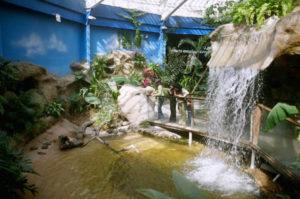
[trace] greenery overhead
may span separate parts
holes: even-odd
[[[232,16],[232,21],[235,23],[245,23],[248,25],[252,25],[257,24],[257,28],[260,28],[261,25],[263,25],[265,20],[270,17],[275,15],[279,17],[282,17],[291,12],[295,7],[296,0],[279,0],[281,1],[275,0],[249,0],[247,1],[242,1],[235,4],[233,6],[230,10],[230,11],[225,14],[231,16]]]
[[[241,0],[237,2],[233,1],[228,1],[224,3],[219,3],[212,5],[206,9],[205,16],[202,21],[197,20],[199,19],[194,19],[195,21],[208,26],[217,27],[220,25],[228,23],[243,24],[247,24],[248,26],[257,24],[257,28],[259,28],[263,25],[265,20],[275,15],[279,17],[282,17],[291,12],[295,8],[296,4],[300,0],[279,0],[281,1],[275,0]]]
[[[183,175],[176,171],[173,171],[173,183],[174,183],[180,199],[203,199],[207,198],[205,196],[197,186],[193,183],[186,179]],[[169,195],[157,191],[152,189],[138,189],[137,191],[142,194],[151,199],[173,199],[173,197],[167,196]]]
[[[294,106],[283,103],[277,103],[270,112],[267,117],[265,131],[268,131],[276,126],[280,121],[284,120],[291,115],[298,114],[299,112],[299,110]]]

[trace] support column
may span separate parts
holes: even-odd
[[[251,140],[253,145],[257,145],[258,143],[258,138],[260,129],[261,117],[261,111],[260,107],[256,106],[253,111],[252,113],[251,120]],[[255,168],[255,151],[252,149],[251,159],[251,163],[250,168],[253,169]]]
[[[87,61],[90,67],[91,62],[90,64],[91,60],[90,62],[91,57],[90,52],[90,29],[89,18],[91,11],[91,9],[87,9],[86,11],[85,20],[85,35],[84,39],[85,49],[85,58]]]
[[[192,134],[193,133],[189,132],[189,140],[188,145],[191,146],[192,142]]]
[[[159,63],[160,64],[163,71],[165,71],[165,67],[163,61],[164,63],[164,59],[166,56],[166,45],[164,29],[163,29],[165,26],[165,22],[163,21],[161,21],[160,28],[160,33],[158,43],[159,41],[159,53],[158,57]]]

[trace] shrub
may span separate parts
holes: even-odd
[[[20,192],[24,194],[25,189],[26,190],[30,191],[34,196],[38,189],[32,184],[28,183],[28,181],[24,173],[28,173],[37,174],[32,168],[30,164],[32,164],[30,160],[23,157],[23,153],[22,150],[18,150],[14,149],[11,145],[11,139],[2,131],[0,131],[0,187],[0,191],[1,197],[6,198],[18,198],[18,193]]]
[[[55,102],[54,102],[47,104],[45,107],[44,111],[44,115],[47,116],[60,117],[63,112],[65,111],[63,107],[62,108],[62,104]]]

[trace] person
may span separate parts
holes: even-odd
[[[170,99],[170,115],[169,122],[174,123],[176,122],[176,98],[174,97],[175,89],[174,91],[176,83],[172,82],[171,81],[169,92],[169,96],[172,97],[168,99]]]
[[[156,79],[155,81],[156,89],[153,96],[158,97],[158,120],[163,121],[164,119],[164,115],[162,111],[162,106],[164,102],[164,99],[166,99],[162,96],[166,96],[166,91],[163,87],[161,83],[160,79]]]
[[[178,102],[178,108],[180,115],[179,124],[182,125],[187,125],[186,116],[187,108],[187,104],[185,99],[182,99],[182,97],[186,97],[189,93],[186,89],[182,88],[178,83],[177,85],[176,83],[174,91],[175,90],[174,96],[177,97],[179,97]]]

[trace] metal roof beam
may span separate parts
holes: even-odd
[[[176,7],[167,13],[165,14],[162,13],[161,18],[162,21],[165,21],[177,10],[186,2],[188,1],[186,0],[181,0]]]
[[[103,2],[105,0],[86,0],[86,9],[91,9],[97,6]]]

